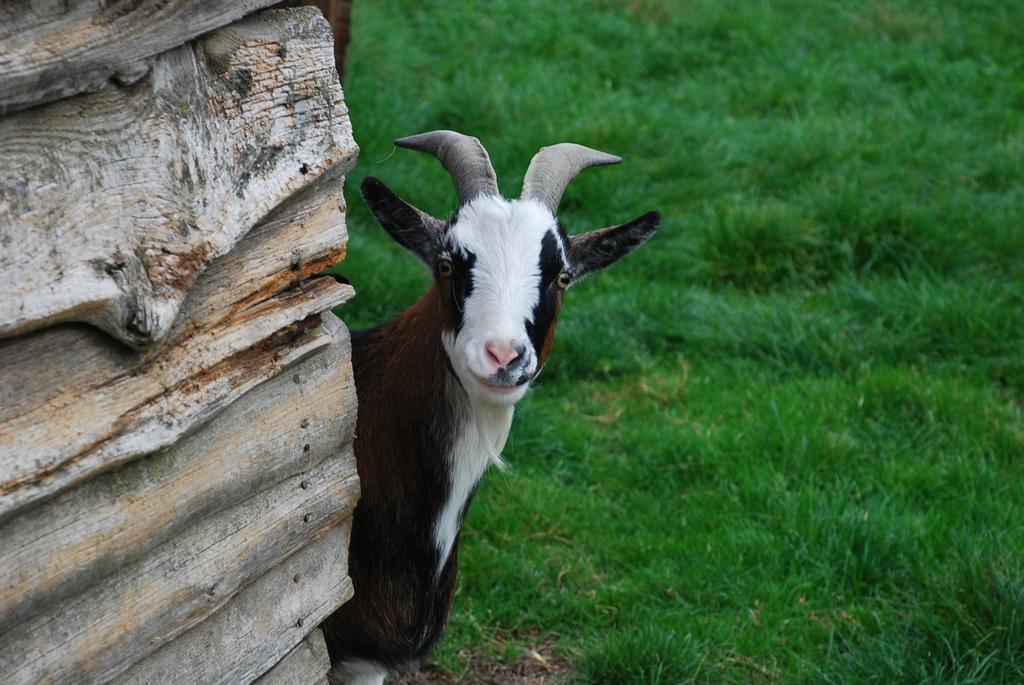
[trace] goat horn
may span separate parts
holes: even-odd
[[[542,148],[532,159],[524,179],[521,199],[533,199],[542,203],[555,215],[566,186],[582,169],[592,166],[615,164],[622,162],[620,157],[572,143],[561,143]]]
[[[398,139],[393,142],[396,146],[416,150],[434,155],[454,179],[461,207],[481,194],[495,196],[499,194],[496,177],[487,152],[477,138],[446,130],[439,130]]]

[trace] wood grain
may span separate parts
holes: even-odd
[[[123,83],[135,81],[147,72],[151,57],[271,4],[275,0],[234,0],[230,2],[210,2],[203,0],[156,0],[101,2],[93,0],[4,0],[0,9],[0,114],[102,88],[112,80]]]
[[[350,447],[342,453],[245,500],[241,504],[204,519],[142,559],[118,569],[93,588],[61,602],[0,636],[0,670],[8,684],[83,682],[105,682],[127,669],[130,665],[209,617],[247,584],[349,517],[357,499],[358,481]],[[345,575],[344,550],[336,550],[335,562]],[[259,618],[269,622],[283,617],[264,611]],[[266,664],[264,670],[277,661],[283,653]]]
[[[353,294],[352,288],[327,278],[308,278],[344,255],[346,238],[340,175],[336,170],[274,211],[227,255],[217,260],[196,282],[187,297],[168,344],[145,354],[134,352],[85,327],[65,325],[0,342],[0,522],[21,510],[114,466],[168,446],[263,381],[328,344],[329,339],[316,331],[317,313],[337,306]]]
[[[352,596],[352,584],[346,573],[350,524],[346,522],[332,530],[251,584],[211,617],[122,674],[116,682],[126,685],[191,685],[198,683],[213,685],[232,685],[251,682],[269,669],[282,658],[328,615]]]
[[[329,348],[249,392],[197,432],[153,455],[96,478],[16,518],[0,528],[0,632],[101,581],[110,572],[135,561],[200,519],[207,518],[278,482],[307,471],[351,443],[355,420],[355,398],[347,330],[332,314],[327,313],[327,327],[332,339]]]
[[[253,685],[318,685],[322,682],[326,682],[326,675],[330,668],[329,656],[322,631],[318,629],[313,632],[270,670],[255,681]]]
[[[0,424],[41,404],[59,403],[63,395],[102,385],[115,377],[144,375],[148,367],[172,346],[187,344],[194,333],[226,322],[243,310],[287,290],[300,290],[308,279],[344,257],[347,239],[342,188],[344,178],[335,169],[275,209],[267,218],[245,236],[227,255],[216,260],[191,287],[167,343],[148,353],[136,353],[83,326],[67,325],[53,327],[38,338],[28,336],[0,341]]]
[[[332,66],[332,34],[316,8],[261,12],[154,58],[151,72],[132,86],[113,86],[0,119],[0,281],[13,285],[13,291],[0,300],[0,337],[20,334],[60,322],[79,321],[95,325],[131,347],[145,348],[167,339],[184,297],[200,272],[229,249],[274,207],[336,165],[351,169],[357,152],[337,76]]]
[[[334,48],[335,64],[341,83],[344,85],[348,50],[351,40],[351,22],[352,0],[284,0],[273,6],[280,8],[292,8],[302,6],[314,6],[321,10],[331,27],[334,35]]]
[[[185,344],[152,361],[138,375],[114,375],[99,386],[65,392],[58,401],[41,405],[0,424],[0,522],[24,508],[119,465],[172,444],[262,382],[329,345],[332,338],[318,327],[321,312],[345,302],[352,290],[327,278],[314,280],[303,291],[284,293],[239,314],[240,319],[196,334]],[[48,358],[60,353],[59,348],[41,346],[73,342],[73,336],[52,336],[32,342]]]

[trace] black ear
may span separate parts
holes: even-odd
[[[574,278],[580,278],[590,273],[601,269],[616,261],[642,244],[656,232],[662,218],[658,212],[650,212],[628,223],[571,236],[571,251],[574,264]]]
[[[416,255],[432,269],[444,232],[444,223],[401,199],[381,181],[374,177],[366,177],[362,183],[361,188],[363,199],[380,224],[396,242]]]

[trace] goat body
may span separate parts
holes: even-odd
[[[379,664],[390,670],[399,670],[422,659],[438,640],[447,621],[455,588],[459,528],[480,478],[502,450],[512,418],[512,407],[474,407],[452,370],[440,336],[445,309],[436,286],[409,309],[383,327],[353,333],[353,367],[359,402],[355,449],[362,493],[354,518],[349,555],[349,571],[355,590],[353,598],[322,625],[332,654],[344,654],[346,660]]]
[[[362,493],[354,515],[348,563],[355,596],[322,624],[333,666],[331,678],[354,685],[382,683],[385,675],[421,660],[438,640],[448,620],[456,581],[459,533],[467,508],[487,466],[498,463],[511,425],[513,408],[542,368],[551,347],[559,309],[568,286],[635,249],[656,231],[660,217],[652,212],[626,224],[570,236],[554,215],[566,183],[584,167],[617,163],[619,158],[571,143],[542,149],[530,163],[520,200],[502,199],[487,153],[477,140],[447,130],[399,140],[395,144],[435,154],[455,180],[461,204],[454,217],[442,222],[407,203],[376,179],[363,180],[363,197],[384,229],[431,268],[436,284],[413,306],[382,327],[353,334],[353,368],[359,404],[354,447]]]

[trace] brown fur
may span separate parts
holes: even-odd
[[[457,539],[448,562],[435,583],[438,554],[433,541],[433,523],[448,494],[449,478],[444,450],[458,429],[461,388],[451,371],[441,338],[441,321],[450,318],[437,286],[406,311],[380,328],[353,336],[353,362],[359,405],[354,447],[363,494],[354,516],[349,564],[355,592],[354,597],[323,624],[333,663],[345,659],[369,659],[397,669],[422,658],[438,639],[448,619],[456,575]]]

